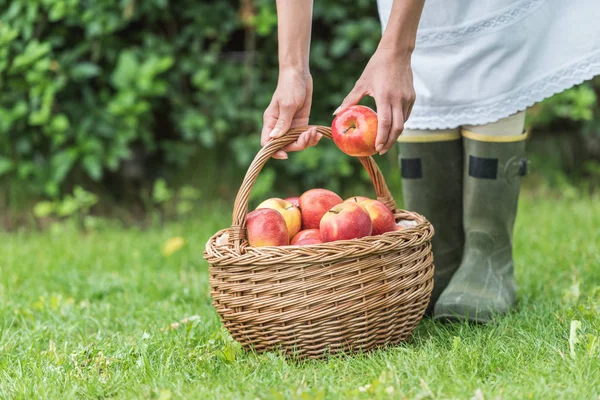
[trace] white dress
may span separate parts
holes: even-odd
[[[417,35],[417,41],[412,61],[415,89],[417,98],[406,127],[412,129],[438,129],[453,128],[463,125],[481,125],[496,121],[522,110],[535,103],[600,74],[600,0],[426,0]],[[384,30],[389,18],[393,0],[378,0],[380,18]]]

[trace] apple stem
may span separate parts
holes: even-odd
[[[353,124],[347,128],[342,132],[345,133],[351,129],[356,129],[356,125],[354,124]]]

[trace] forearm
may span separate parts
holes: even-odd
[[[415,46],[417,28],[419,23],[425,0],[394,0],[389,20],[386,28],[379,45],[378,48],[396,52],[400,55],[405,54],[411,54]]]
[[[278,28],[278,41],[279,63],[280,69],[292,69],[305,74],[309,74],[309,54],[311,33],[313,0],[277,0]]]

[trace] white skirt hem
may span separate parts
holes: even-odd
[[[409,129],[423,129],[427,130],[442,129],[452,129],[464,125],[485,125],[499,120],[526,109],[536,103],[592,78],[600,73],[600,50],[568,65],[564,66],[550,74],[511,91],[482,102],[445,106],[415,106],[404,126]]]

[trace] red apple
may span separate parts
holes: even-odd
[[[295,235],[292,239],[291,241],[291,245],[293,245],[297,242],[301,240],[308,239],[317,239],[321,240],[320,232],[319,229],[305,229],[307,230],[302,230]]]
[[[367,197],[361,196],[353,196],[355,197],[351,197],[345,200],[344,202],[354,202],[359,203],[365,200],[371,200]]]
[[[394,215],[390,209],[382,203],[376,200],[367,199],[359,203],[359,204],[364,207],[369,214],[371,218],[373,229],[372,235],[378,235],[395,230],[396,226]]]
[[[289,235],[284,217],[278,211],[268,208],[254,210],[247,215],[247,235],[250,245],[255,247],[270,246],[283,246],[289,244]]]
[[[368,156],[376,154],[375,144],[377,135],[377,128],[378,124],[377,115],[371,108],[359,105],[355,105],[344,110],[335,117],[332,123],[332,138],[341,151],[351,156]]]
[[[367,211],[360,205],[356,203],[342,203],[331,208],[323,217],[320,223],[321,238],[325,242],[329,242],[337,240],[345,240],[359,238],[371,235],[372,231],[372,224],[371,219]]]
[[[323,215],[334,206],[343,202],[343,200],[338,195],[331,191],[324,189],[311,189],[300,196],[299,200],[302,218],[302,229],[318,229]]]
[[[278,198],[272,198],[264,201],[256,208],[258,209],[269,208],[277,211],[284,217],[287,227],[290,239],[297,233],[299,232],[301,225],[301,216],[300,209],[292,204],[292,203],[282,199]]]
[[[283,199],[293,204],[294,206],[299,207],[299,197],[290,197]]]
[[[396,225],[394,229],[394,231],[399,231],[404,230],[404,227],[400,225]]]
[[[321,244],[324,242],[319,238],[305,238],[296,242],[295,245],[300,246],[310,245],[317,244]]]

